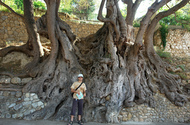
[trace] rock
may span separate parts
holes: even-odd
[[[126,122],[127,120],[128,122],[128,118],[127,117],[123,117],[122,121]]]
[[[11,82],[11,78],[5,78],[5,83],[10,84]]]
[[[18,92],[17,90],[16,95],[16,97],[21,97],[22,96],[22,92]]]
[[[8,112],[6,115],[6,118],[11,118],[11,116]]]
[[[25,96],[25,98],[29,98],[30,97],[30,93],[26,93]]]
[[[25,103],[26,102],[30,101],[30,98],[24,98]]]
[[[106,99],[108,102],[110,100],[110,96],[107,96]]]
[[[14,107],[16,104],[17,103],[13,103],[8,107],[10,108]]]
[[[38,106],[43,106],[44,104],[40,101],[39,103],[38,101]]]
[[[15,104],[14,109],[17,111],[23,107],[22,103],[16,105]]]
[[[0,83],[5,83],[5,78],[0,78]]]
[[[38,103],[32,103],[32,107],[35,108],[39,107],[38,106]]]
[[[15,77],[11,79],[11,83],[16,84],[20,84],[21,83],[21,79],[17,77]]]
[[[32,80],[32,78],[23,78],[21,82],[23,84],[25,84]]]
[[[127,119],[130,120],[131,120],[132,116],[132,114],[130,112],[127,116]]]
[[[8,97],[10,93],[11,92],[5,91],[3,94],[3,96]]]

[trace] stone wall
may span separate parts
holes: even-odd
[[[190,32],[183,29],[169,29],[169,31],[166,39],[167,43],[166,44],[165,51],[170,52],[172,56],[179,57],[190,57]],[[160,46],[161,42],[161,38],[159,30],[154,36],[155,45]]]
[[[156,101],[156,105],[155,108],[151,108],[144,104],[140,105],[137,105],[131,108],[123,108],[120,113],[119,117],[120,121],[124,122],[128,121],[143,122],[187,122],[190,118],[190,102],[185,105],[184,107],[180,107],[176,106],[168,100],[165,96],[166,95],[161,94],[158,92],[154,97]]]
[[[6,12],[0,12],[0,47],[5,47],[7,44],[12,45],[17,45],[25,43],[27,41],[28,37],[25,27],[25,25],[20,18],[10,13]],[[165,51],[169,52],[173,55],[171,56],[185,57],[190,56],[190,32],[180,29],[170,29],[167,38],[167,42]],[[96,32],[102,27],[102,24],[94,24],[86,23],[79,21],[71,21],[66,18],[64,14],[60,14],[60,16],[63,20],[69,24],[72,30],[77,37],[85,37]],[[157,32],[154,37],[155,45],[160,46],[161,41],[161,37],[159,32]],[[41,41],[45,44],[49,44],[49,40],[43,37],[41,37]],[[139,29],[135,30],[135,34],[136,34],[138,30]],[[37,20],[38,18],[39,17],[34,18]]]
[[[22,90],[23,86],[25,85],[33,79],[31,78],[25,78],[13,77],[13,78],[6,76],[0,75],[0,118],[17,118],[21,119],[25,117],[27,114],[32,113],[38,110],[43,109],[46,104],[41,101],[35,93],[23,93]],[[121,122],[131,121],[140,122],[185,122],[189,120],[190,112],[190,102],[186,104],[185,105],[184,107],[180,107],[176,106],[169,101],[164,95],[157,92],[154,96],[154,97],[156,101],[155,106],[156,104],[155,108],[151,108],[144,104],[129,108],[123,108],[120,113],[118,117]],[[18,71],[24,67],[27,63],[31,61],[31,58],[27,57],[25,54],[17,52],[12,52],[4,57],[0,57],[0,70],[7,66],[8,64],[8,67],[12,67],[13,69]],[[14,62],[14,66],[9,66],[13,63]]]
[[[28,38],[27,32],[25,26],[25,25],[20,18],[10,13],[6,12],[0,12],[0,47],[5,47],[7,44],[12,45],[19,45],[25,43],[27,43],[26,42]],[[96,31],[102,27],[102,24],[94,24],[86,23],[78,21],[70,21],[68,20],[64,17],[65,16],[60,14],[60,18],[62,18],[65,22],[69,24],[74,34],[78,37],[85,37],[96,32]],[[42,44],[43,43],[47,43],[50,41],[43,37],[41,37]],[[36,20],[39,18],[37,17],[34,19]]]
[[[16,77],[12,78],[5,76],[0,76],[0,118],[22,118],[26,115],[41,109],[46,105],[41,101],[35,93],[22,93],[21,89],[25,84],[29,82],[33,78],[20,78]],[[151,122],[184,122],[189,120],[190,112],[190,103],[188,103],[183,107],[178,107],[171,103],[164,95],[158,93],[155,95],[156,101],[156,108],[151,108],[146,105],[138,105],[134,107],[130,108],[123,108],[120,113],[119,118],[122,122],[128,121]],[[22,44],[27,41],[27,35],[26,30],[24,24],[22,20],[12,14],[5,12],[0,12],[0,46],[4,47],[8,44],[13,44],[17,45]],[[189,58],[190,48],[190,33],[186,31],[177,29],[179,30],[170,30],[167,38],[167,42],[166,51],[170,52],[175,56],[183,57],[187,56],[187,60]],[[0,57],[0,71],[7,67],[13,68],[8,70],[13,71],[18,70],[22,68],[28,62],[32,60],[24,55],[20,54],[16,52],[12,52],[12,56],[8,55],[5,57]],[[103,25],[99,24],[89,24],[66,21],[71,27],[74,33],[79,37],[84,37],[91,34],[96,32]],[[160,38],[159,33],[154,37],[159,45]],[[46,43],[50,42],[46,39],[41,37],[42,41]],[[183,59],[181,63],[185,63]],[[190,63],[190,60],[186,61]],[[14,68],[18,68],[19,69],[14,69]],[[2,64],[7,63],[4,65]],[[8,64],[12,66],[7,65]]]
[[[0,76],[0,114],[0,118],[22,118],[27,115],[43,108],[46,104],[43,103],[38,97],[35,93],[24,93],[20,90],[22,89],[21,85],[22,87],[23,86],[31,80],[33,79],[31,78],[26,78],[20,79],[22,78],[16,77],[12,78],[4,76]],[[21,88],[20,88],[18,87],[19,85]]]
[[[43,108],[46,104],[41,101],[35,93],[22,93],[21,89],[24,85],[32,80],[32,78],[22,78],[16,77],[12,78],[5,76],[0,76],[0,118],[17,118],[21,119],[23,118],[27,115]],[[136,105],[135,107],[129,108],[123,108],[120,113],[118,117],[121,123],[122,122],[132,121],[137,122],[185,122],[189,120],[190,118],[190,102],[185,105],[184,107],[180,107],[176,106],[169,101],[166,97],[158,92],[155,96],[156,104],[155,108],[151,108],[144,104],[140,105]],[[9,86],[13,86],[17,84],[17,89],[16,87],[12,88],[9,88]],[[20,88],[18,88],[19,84]]]
[[[7,45],[5,44],[14,43],[16,45],[20,44],[18,43],[26,42],[28,38],[26,28],[25,30],[25,26],[21,19],[14,15],[10,13],[6,12],[0,12],[0,47],[3,47]]]

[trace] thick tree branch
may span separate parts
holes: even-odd
[[[123,3],[128,4],[133,3],[132,0],[122,0]]]
[[[60,5],[60,0],[57,0],[56,3],[56,17],[58,17],[58,12]]]
[[[21,46],[10,46],[0,50],[0,57],[4,57],[5,56],[9,53],[14,51],[21,52],[22,52],[30,56],[34,56],[33,55],[29,49],[28,50],[28,46],[29,45],[25,44]]]
[[[47,68],[49,68],[46,72],[48,73],[44,74],[47,76],[45,77],[53,76],[53,72],[55,69],[55,65],[58,54],[58,41],[56,34],[56,23],[57,23],[55,19],[56,19],[56,0],[45,0],[47,7],[47,23],[48,35],[51,42],[51,52],[49,58],[49,60],[47,64],[49,67]]]
[[[178,21],[177,18],[177,16],[175,12],[174,14],[175,16],[175,20],[177,23],[186,24],[186,25],[189,24],[187,20],[186,23],[182,22],[182,20]],[[166,6],[170,9],[172,8],[170,7],[169,7],[166,3]],[[189,2],[188,1],[188,3],[189,3]]]
[[[122,0],[122,3],[123,1],[126,5],[127,3],[127,15],[125,20],[126,20],[127,25],[133,25],[134,18],[137,10],[142,1],[143,0],[136,0],[134,4],[132,0]]]
[[[99,11],[98,16],[97,18],[99,18],[97,19],[103,22],[109,22],[113,25],[115,33],[116,33],[116,41],[120,40],[119,39],[119,35],[120,37],[119,32],[115,23],[113,19],[108,18],[104,18],[102,14],[104,3],[105,5],[105,0],[102,0]]]
[[[72,31],[70,27],[67,23],[63,21],[59,18],[58,19],[59,25],[61,29],[61,30],[65,31],[71,42],[73,42],[76,38],[76,36]]]
[[[114,24],[113,22],[114,21],[108,18],[104,18],[102,14],[104,3],[105,5],[105,0],[102,0],[99,11],[98,16],[97,18],[99,18],[97,19],[103,22],[110,22]]]
[[[157,1],[153,3],[151,7],[149,8],[147,13],[145,17],[142,19],[140,28],[136,37],[136,41],[135,42],[139,44],[142,44],[144,34],[148,26],[149,22],[150,21],[153,14],[159,9],[163,6],[170,1],[172,0],[163,0],[159,2],[157,2]]]
[[[5,7],[9,10],[15,15],[22,19],[23,21],[24,19],[25,18],[21,15],[17,13],[11,8],[9,6],[2,2],[2,0],[0,0],[0,5],[4,6]]]
[[[154,18],[149,25],[147,29],[147,33],[149,34],[153,34],[154,32],[154,26],[155,28],[157,24],[161,19],[174,13],[181,8],[186,5],[189,1],[190,0],[184,0],[182,1],[178,4],[166,11],[161,12],[154,17]],[[146,41],[145,42],[146,44]]]

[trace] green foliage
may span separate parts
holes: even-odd
[[[186,80],[187,80],[187,76],[183,73],[178,73],[180,72],[177,73],[173,72],[169,72],[172,74],[179,75],[181,79]]]
[[[170,26],[168,25],[182,26],[182,28],[186,29],[190,31],[190,15],[189,13],[190,9],[187,10],[189,11],[185,10],[188,12],[184,12],[184,10],[182,9],[176,12],[176,13],[162,19],[160,21],[161,24],[167,25]]]
[[[40,1],[35,1],[33,2],[34,8],[42,9],[46,9],[46,7],[45,3],[44,3]]]
[[[156,51],[158,55],[162,58],[171,58],[171,54],[169,52],[165,52],[159,49]]]
[[[64,13],[72,14],[72,8],[71,10],[72,0],[62,0],[60,4],[59,12],[66,12]]]
[[[24,10],[23,0],[14,0],[14,2],[17,6],[18,11],[19,10],[23,10],[22,11]]]
[[[178,75],[182,78],[180,79],[187,80],[187,76],[183,73],[177,73],[177,75]]]
[[[134,27],[140,27],[140,22],[136,21],[134,21],[133,26]]]
[[[95,4],[94,0],[72,0],[72,4],[71,8],[75,14],[80,16],[81,15],[85,15],[88,19],[88,17],[95,9]]]
[[[126,18],[127,14],[127,6],[125,6],[122,10],[121,8],[121,13],[124,18]]]
[[[156,52],[163,60],[169,63],[172,63],[172,58],[170,53],[168,52],[164,52],[163,50],[157,49]]]
[[[24,9],[23,0],[6,0],[4,3],[11,7],[14,11],[20,14],[23,14],[24,12],[23,13]],[[34,8],[45,9],[46,9],[46,7],[45,3],[44,3],[40,1],[36,0],[33,2]],[[9,10],[4,7],[1,7],[1,9],[0,7],[1,11],[7,11]]]
[[[11,1],[13,0],[7,0],[5,1],[1,1],[3,2],[9,6],[15,11],[19,9],[16,7],[19,7],[15,4],[15,0]],[[2,6],[0,6],[0,9],[1,11],[10,12],[8,9]]]
[[[166,40],[168,32],[168,26],[162,23],[159,25],[161,25],[160,30],[161,38],[163,47],[165,50],[166,44],[167,41]]]
[[[177,65],[176,68],[178,68],[178,67],[182,69],[184,72],[185,70],[185,65]]]

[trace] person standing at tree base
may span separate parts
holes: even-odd
[[[78,123],[79,125],[83,125],[82,120],[81,122],[81,118],[83,111],[83,102],[84,98],[86,95],[86,89],[87,91],[85,83],[83,83],[83,74],[79,74],[78,77],[78,81],[74,82],[71,87],[71,91],[73,94],[73,102],[71,112],[71,117],[70,122],[66,125],[72,125],[73,123],[74,118],[76,110],[77,106],[78,108]]]

